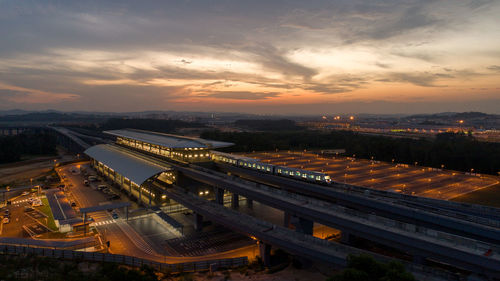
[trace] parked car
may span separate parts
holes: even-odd
[[[89,186],[89,181],[88,180],[84,180],[84,182],[83,182],[85,186]]]
[[[23,191],[21,195],[23,196],[28,195],[31,193],[27,191]]]
[[[115,212],[112,213],[112,218],[114,219],[118,219],[119,217],[117,213]]]
[[[34,208],[27,206],[25,206],[24,211],[26,212],[30,212],[34,211]]]
[[[90,182],[94,182],[97,181],[97,177],[95,176],[89,176],[88,179]]]
[[[41,206],[43,205],[41,200],[39,199],[35,199],[34,201],[33,199],[32,206],[35,207]]]
[[[98,187],[98,190],[102,191],[108,187],[105,185],[98,185],[97,189]]]
[[[2,221],[5,225],[6,224],[10,222],[10,221],[9,217],[4,217]]]
[[[5,214],[6,216],[10,214],[9,208],[8,210],[7,208],[4,212],[4,216]]]
[[[76,207],[76,203],[75,202],[71,202],[71,207]]]

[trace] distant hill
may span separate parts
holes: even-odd
[[[444,113],[426,114],[421,114],[411,115],[406,118],[419,118],[440,119],[462,119],[483,118],[500,118],[500,115],[481,113],[483,112],[464,112],[460,113],[454,112],[442,112]]]

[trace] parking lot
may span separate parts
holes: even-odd
[[[0,225],[0,236],[5,237],[34,237],[51,231],[48,226],[49,224],[49,217],[40,210],[43,206],[32,207],[30,198],[35,198],[36,193],[29,193],[17,197],[11,201],[12,203],[0,209],[1,220]],[[9,218],[6,221],[5,218]]]
[[[263,152],[258,153],[245,154],[245,156],[259,159],[264,162],[308,170],[323,172],[329,175],[333,181],[382,190],[389,190],[419,196],[449,200],[455,197],[500,183],[497,177],[472,174],[443,169],[438,169],[413,165],[393,163],[339,156],[325,156],[307,152]]]

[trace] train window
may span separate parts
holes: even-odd
[[[267,167],[267,171],[271,171],[270,167]]]
[[[278,169],[277,172],[280,173],[283,171],[280,169]]]
[[[297,176],[300,176],[301,174],[298,170],[296,173]]]

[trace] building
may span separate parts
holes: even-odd
[[[132,129],[123,129],[119,130],[103,131],[106,133],[116,137],[116,144],[127,147],[155,154],[178,161],[187,162],[203,162],[210,161],[210,150],[225,147],[232,146],[233,143],[214,141],[197,138],[193,138],[168,134]]]
[[[90,157],[90,164],[97,172],[146,205],[161,205],[169,201],[161,189],[151,183],[156,179],[167,184],[171,184],[176,181],[176,175],[169,165],[159,161],[155,162],[150,158],[141,157],[134,150],[145,152],[181,162],[206,162],[211,160],[210,149],[232,146],[232,143],[213,141],[139,130],[126,129],[122,130],[105,131],[105,133],[116,136],[116,145],[103,144],[94,146],[83,152]]]

